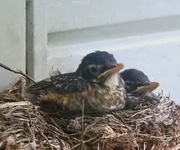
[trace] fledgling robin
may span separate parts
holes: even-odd
[[[124,87],[119,81],[119,72],[124,66],[122,63],[118,64],[115,59],[113,55],[107,52],[103,51],[95,51],[97,52],[90,53],[83,58],[81,62],[76,71],[72,73],[60,74],[55,75],[34,84],[30,86],[27,90],[29,99],[32,101],[36,100],[42,102],[53,102],[54,104],[71,111],[81,112],[84,107],[85,113],[94,112],[106,112],[114,110],[122,109],[124,107],[126,94]]]
[[[127,105],[134,105],[141,102],[142,98],[146,99],[144,100],[149,100],[153,102],[151,103],[157,102],[159,100],[156,95],[151,91],[154,91],[160,84],[157,82],[151,82],[147,76],[143,72],[136,69],[127,69],[120,73],[121,78],[124,80],[125,84],[125,88],[128,94],[127,98],[129,98],[129,101],[126,101],[126,107],[130,107]],[[130,100],[134,98],[133,96],[136,96],[136,99],[133,103],[133,100]],[[138,98],[139,98],[139,102],[138,102]]]

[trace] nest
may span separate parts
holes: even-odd
[[[160,102],[156,105],[145,105],[132,110],[123,110],[99,116],[84,115],[64,118],[59,114],[51,114],[44,111],[38,106],[36,106],[27,101],[23,95],[23,91],[24,85],[19,81],[13,88],[0,92],[0,149],[13,150],[20,150],[24,149],[29,150],[50,150],[94,150],[176,150],[180,149],[180,106],[176,105],[170,98],[160,95]]]

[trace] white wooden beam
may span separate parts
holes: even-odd
[[[26,32],[26,40],[27,46],[26,44],[27,54],[27,71],[29,75],[33,77],[36,81],[44,78],[47,77],[47,34],[46,15],[46,0],[27,0],[26,3]]]

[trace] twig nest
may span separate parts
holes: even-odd
[[[166,97],[161,96],[159,104],[147,107],[140,107],[137,109],[122,110],[114,113],[95,116],[90,116],[86,115],[67,118],[63,118],[60,114],[47,114],[47,112],[42,111],[39,106],[35,106],[24,98],[21,92],[23,87],[19,85],[10,89],[0,92],[0,149],[12,150],[17,149],[36,150],[40,149],[67,150],[73,149],[77,150],[82,149],[93,150],[97,149],[114,150],[137,150],[135,149],[144,150],[176,150],[180,149],[180,106],[176,105],[173,101]]]

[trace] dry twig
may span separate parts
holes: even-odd
[[[1,67],[5,69],[14,73],[19,74],[23,76],[34,83],[36,82],[31,78],[31,77],[26,74],[25,75],[22,71],[18,70],[11,69],[11,68],[1,63],[0,62],[0,67]]]

